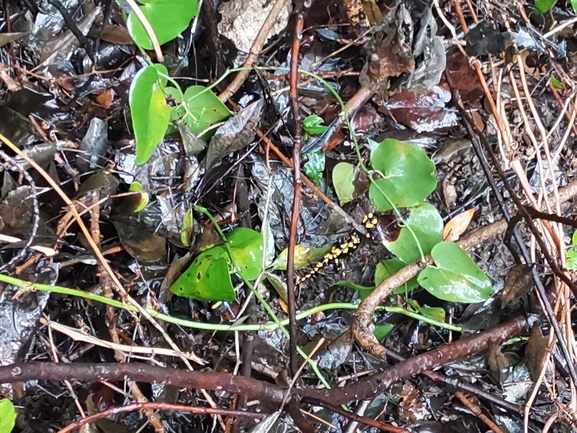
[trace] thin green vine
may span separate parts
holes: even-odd
[[[37,291],[50,292],[63,295],[84,298],[131,312],[139,312],[135,306],[99,295],[77,289],[28,282],[0,273],[0,281],[18,287],[22,292]],[[288,319],[279,320],[278,324],[274,322],[270,322],[259,324],[245,324],[233,325],[204,323],[182,319],[161,313],[147,306],[146,310],[153,318],[169,323],[188,328],[220,332],[266,331],[271,332],[277,330],[281,326],[289,325]],[[439,326],[451,331],[460,332],[461,328],[457,326],[438,321],[426,316],[422,316],[399,307],[378,307],[379,310],[406,315],[435,326]],[[332,310],[356,310],[359,305],[348,303],[331,303],[317,306],[297,314],[297,320],[302,320],[317,313]]]

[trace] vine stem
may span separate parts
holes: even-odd
[[[21,292],[34,291],[42,291],[88,299],[131,312],[140,312],[137,308],[132,305],[89,292],[82,291],[82,290],[36,283],[27,282],[11,276],[0,274],[0,282],[12,285],[19,288]],[[266,331],[272,332],[288,324],[288,318],[277,322],[268,322],[260,324],[245,324],[235,325],[215,324],[192,321],[171,316],[157,311],[151,308],[146,308],[149,315],[158,320],[188,328],[220,332]],[[348,303],[328,303],[301,312],[296,315],[296,320],[299,321],[318,313],[333,310],[356,310],[359,305]],[[397,313],[409,316],[430,324],[458,332],[462,329],[457,326],[444,323],[398,307],[379,307],[378,309],[393,313]]]

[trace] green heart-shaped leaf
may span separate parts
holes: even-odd
[[[176,281],[170,288],[171,292],[177,295],[204,301],[225,301],[230,302],[234,300],[236,296],[230,277],[229,264],[225,257],[226,252],[222,246],[216,246],[202,253],[195,259],[191,265]]]
[[[230,244],[232,254],[239,273],[244,278],[248,280],[255,280],[259,275],[262,267],[263,249],[263,239],[261,234],[251,229],[241,227],[234,230],[227,236],[227,240]]]
[[[422,250],[424,255],[429,254],[435,245],[442,241],[443,223],[441,216],[435,207],[428,203],[422,203],[412,209],[409,217],[407,221],[407,227],[402,228],[399,236],[395,242],[383,242],[387,248],[392,253],[405,263],[412,263],[421,257],[419,249],[413,235],[415,235]],[[410,228],[413,233],[408,229]]]
[[[324,125],[324,120],[320,116],[316,115],[311,115],[303,120],[303,128],[305,132],[311,135],[318,135],[324,133],[328,128],[328,126]]]
[[[308,159],[304,165],[303,170],[312,181],[316,184],[320,184],[325,166],[326,161],[325,154],[321,151],[317,152],[311,152],[306,155]]]
[[[379,171],[384,177],[371,182],[369,193],[370,201],[381,211],[386,211],[393,208],[393,204],[397,207],[414,207],[420,203],[435,189],[437,182],[433,174],[435,166],[422,149],[417,146],[392,139],[386,139],[371,152],[371,164],[374,170]]]
[[[355,191],[354,180],[354,167],[352,164],[341,162],[334,167],[332,174],[333,185],[339,200],[340,205],[342,205],[353,200]]]
[[[159,76],[159,72],[166,75],[168,72],[164,66],[158,64],[149,66],[139,71],[132,82],[129,94],[129,102],[136,143],[136,163],[140,165],[145,163],[150,157],[155,148],[164,137],[170,118],[170,111],[166,102],[165,95],[162,88],[167,80]]]
[[[224,245],[216,245],[198,255],[190,266],[177,280],[170,288],[171,292],[177,295],[205,301],[231,301],[235,299],[235,294],[230,275],[232,268],[230,257]],[[236,228],[227,237],[231,254],[237,267],[234,271],[238,272],[242,277],[248,280],[253,280],[257,278],[261,270],[263,243],[262,235],[254,230],[246,228]]]
[[[231,112],[219,99],[214,93],[203,86],[195,85],[186,89],[182,101],[186,106],[180,105],[173,108],[172,119],[176,121],[180,120],[184,121],[195,135],[200,134],[212,125],[222,121],[231,116]]]
[[[473,303],[486,301],[492,295],[492,286],[490,280],[458,244],[450,242],[441,242],[433,248],[431,254],[437,267],[427,266],[418,276],[418,283],[436,297],[440,299],[453,302]]]
[[[152,28],[160,45],[161,45],[175,38],[188,27],[192,18],[199,14],[199,6],[197,0],[140,0],[141,5],[140,9]],[[129,33],[137,45],[147,50],[151,50],[153,47],[152,43],[147,33],[139,19],[133,11],[128,15],[127,24]]]

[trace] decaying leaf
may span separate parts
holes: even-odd
[[[549,337],[542,335],[541,331],[538,326],[533,326],[530,337],[526,347],[525,354],[526,363],[531,375],[532,380],[536,380],[540,375],[542,369],[543,369],[549,353]]]
[[[520,297],[525,294],[532,281],[532,277],[528,267],[522,263],[514,267],[506,278],[504,288],[500,291],[498,296],[501,301],[502,307],[505,307],[511,301]]]
[[[506,355],[502,352],[498,346],[493,346],[489,349],[488,360],[488,365],[491,372],[496,379],[500,382],[504,382],[510,374],[509,367],[510,369],[510,362]]]
[[[456,242],[460,237],[467,229],[475,213],[475,209],[469,209],[452,218],[445,226],[443,232],[443,240]]]
[[[244,148],[254,139],[256,126],[260,120],[260,115],[262,111],[264,104],[263,100],[259,100],[225,122],[217,131],[210,141],[207,154],[204,161],[204,167],[209,169],[217,162],[225,156],[233,152]]]

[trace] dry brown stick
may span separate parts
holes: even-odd
[[[290,223],[289,240],[287,259],[287,294],[289,314],[289,344],[290,368],[292,377],[296,377],[299,366],[299,356],[297,348],[298,325],[296,318],[297,308],[295,291],[295,246],[297,242],[298,224],[300,217],[300,207],[302,186],[301,175],[301,151],[302,137],[298,98],[298,80],[299,58],[301,35],[304,25],[304,18],[301,12],[297,18],[293,40],[290,67],[290,102],[294,132],[293,130],[293,192],[294,196]]]
[[[0,384],[37,380],[59,380],[74,379],[80,381],[122,381],[128,378],[138,382],[159,383],[192,388],[224,391],[236,394],[241,393],[246,394],[248,398],[280,404],[286,392],[276,385],[253,379],[222,372],[200,372],[159,367],[145,364],[90,363],[75,363],[69,364],[55,363],[29,362],[0,367]],[[306,397],[315,398],[336,405],[369,398],[388,389],[393,383],[416,374],[439,367],[460,358],[481,352],[492,346],[501,344],[520,332],[526,327],[525,317],[517,317],[505,323],[463,339],[440,347],[407,360],[352,384],[329,390],[306,388],[296,389],[291,393]]]
[[[432,370],[460,358],[482,352],[492,346],[500,345],[519,333],[527,327],[527,320],[523,317],[519,316],[493,328],[457,341],[447,344],[394,365],[381,372],[374,374],[351,385],[329,390],[310,389],[310,388],[298,390],[299,394],[303,397],[319,398],[337,405],[347,403],[353,400],[360,400],[371,398],[388,389],[391,385],[399,380],[419,374],[428,370]]]
[[[101,244],[100,217],[100,206],[98,192],[92,190],[90,213],[90,229],[93,241],[100,250]],[[112,283],[109,274],[100,261],[97,267],[100,285],[104,296],[110,299],[113,299]],[[121,345],[116,326],[116,316],[115,309],[110,305],[106,305],[106,313],[110,338],[115,345]],[[165,433],[166,430],[162,422],[153,409],[145,408],[143,411],[156,433]],[[127,384],[130,393],[136,402],[141,403],[149,402],[147,398],[142,392],[136,382],[128,379]],[[119,362],[124,362],[124,354],[118,350],[114,350],[114,357]]]
[[[278,16],[282,10],[289,2],[288,0],[276,0],[260,30],[255,39],[249,51],[249,55],[241,67],[245,68],[249,68],[255,64],[262,49],[267,39],[269,34],[275,23]],[[250,73],[250,69],[248,69],[239,71],[234,79],[218,97],[223,102],[228,101],[240,88]]]
[[[429,254],[424,261],[420,260],[409,265],[382,281],[375,289],[360,305],[354,315],[354,319],[351,327],[354,336],[363,349],[381,358],[386,357],[386,349],[381,345],[373,334],[371,320],[377,306],[385,299],[398,287],[417,275],[426,265],[434,262]],[[462,238],[458,243],[465,250],[481,244],[505,232],[508,226],[507,221],[503,219],[482,228]],[[562,203],[577,195],[577,180],[558,191]]]
[[[60,430],[56,433],[68,433],[87,424],[118,414],[142,410],[170,410],[174,411],[185,412],[202,415],[216,415],[237,417],[241,418],[244,417],[256,419],[264,418],[266,414],[253,413],[244,411],[240,411],[216,408],[205,408],[186,405],[157,402],[149,402],[145,403],[136,403],[127,405],[120,407],[113,407],[75,422]]]
[[[467,398],[463,393],[458,391],[455,395],[461,402],[463,404],[470,410],[482,421],[495,433],[505,433],[498,426],[475,405],[467,399]]]
[[[345,410],[337,405],[311,398],[304,398],[303,401],[307,403],[325,408],[357,423],[361,423],[378,429],[382,431],[393,433],[411,433],[411,430],[395,426],[390,424],[386,424],[383,422]]]

